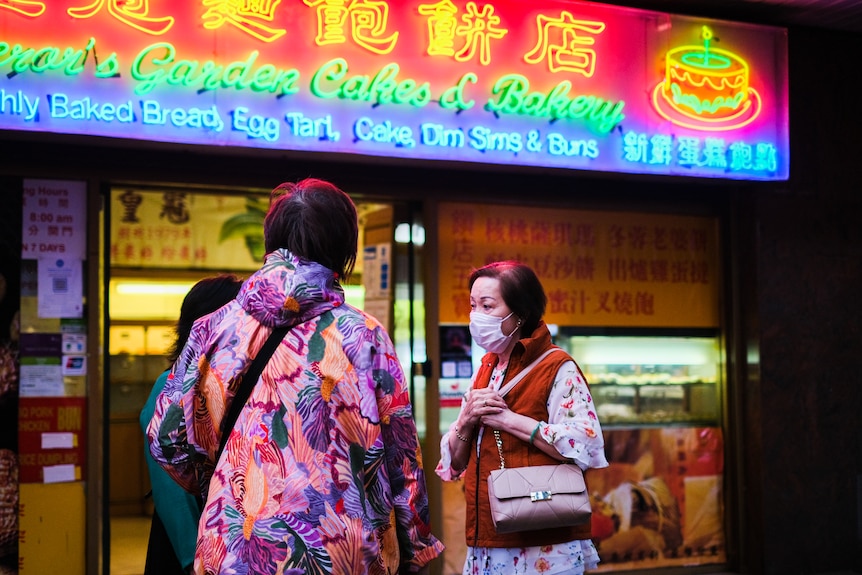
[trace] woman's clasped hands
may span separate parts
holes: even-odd
[[[497,429],[503,429],[507,416],[511,413],[505,401],[496,390],[489,388],[467,390],[465,397],[465,402],[462,414],[460,427],[469,428],[474,428],[484,425]]]

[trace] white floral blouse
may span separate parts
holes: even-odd
[[[608,467],[604,451],[604,440],[589,387],[572,360],[561,365],[547,401],[548,422],[542,422],[537,435],[555,447],[561,455],[573,460],[583,469]],[[468,547],[462,575],[552,575],[556,574],[579,575],[597,566],[600,558],[591,540],[576,540],[560,544],[521,548],[502,548]],[[441,441],[441,459],[435,471],[444,482],[458,479],[460,472],[452,469],[448,438],[455,428],[454,422]],[[506,370],[495,368],[491,377],[490,386],[498,390]],[[477,446],[481,444],[481,438],[484,428],[480,428]]]

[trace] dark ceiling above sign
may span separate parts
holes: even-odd
[[[609,3],[659,11],[744,21],[761,24],[769,24],[788,27],[801,26],[847,31],[862,34],[862,0],[606,0]]]

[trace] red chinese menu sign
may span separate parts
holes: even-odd
[[[438,281],[441,323],[468,323],[470,313],[468,279],[473,268],[498,260],[517,260],[531,266],[537,273],[549,298],[545,321],[563,326],[625,327],[715,327],[719,325],[719,297],[720,275],[717,221],[711,218],[672,215],[495,206],[482,204],[442,203],[439,208],[440,262]]]
[[[48,483],[85,480],[86,460],[86,397],[22,397],[19,401],[18,433],[19,437],[19,480],[23,483]]]

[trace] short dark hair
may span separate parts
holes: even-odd
[[[356,261],[358,240],[358,219],[355,205],[350,197],[335,185],[319,179],[308,178],[296,183],[282,183],[271,192],[271,204],[264,222],[265,251],[269,253],[283,247],[296,256],[319,263],[332,270],[342,278],[347,278],[352,272]]]
[[[476,280],[481,277],[487,277],[499,280],[502,298],[506,304],[522,322],[522,334],[529,335],[536,329],[544,315],[547,303],[547,298],[542,285],[534,271],[528,266],[516,261],[501,261],[488,264],[473,271],[469,278],[469,289],[471,290]]]
[[[233,274],[222,274],[217,276],[206,278],[199,281],[189,290],[182,303],[179,318],[175,329],[176,337],[168,352],[168,358],[172,364],[176,361],[187,341],[194,322],[198,319],[215,311],[236,297],[243,281]]]

